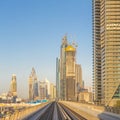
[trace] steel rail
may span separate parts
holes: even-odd
[[[35,120],[53,120],[53,116],[54,106],[54,101],[45,112],[40,116],[39,117],[39,118]]]
[[[71,119],[72,120],[88,120],[86,118],[72,110],[66,106],[60,103],[60,105],[69,116]]]
[[[66,106],[60,103],[56,102],[53,102],[51,103],[40,109],[40,110],[29,116],[25,119],[23,120],[87,120],[87,119],[77,113]]]
[[[71,120],[71,119],[67,113],[65,111],[60,104],[57,104],[59,109],[65,120]]]
[[[40,116],[50,107],[52,103],[50,103],[45,106],[41,108],[37,111],[28,116],[27,116],[21,120],[37,120],[39,117]]]

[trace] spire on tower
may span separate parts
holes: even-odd
[[[63,37],[62,41],[62,45],[67,45],[67,34]]]
[[[32,71],[30,76],[33,77],[34,80],[37,80],[37,76],[34,68],[33,66]]]

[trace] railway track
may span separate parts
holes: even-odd
[[[69,118],[69,120],[88,120],[86,118],[72,110],[73,109],[70,109],[66,106],[62,104],[59,104],[59,106],[61,106],[63,110],[67,115]]]
[[[80,115],[75,112],[64,105],[56,102],[53,102],[49,104],[43,108],[31,115],[25,118],[24,120],[87,120],[87,119]]]

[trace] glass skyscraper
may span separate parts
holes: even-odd
[[[36,99],[39,95],[38,90],[38,82],[36,73],[34,68],[32,68],[32,71],[29,77],[29,99],[32,100]]]
[[[67,46],[68,45],[67,40],[67,36],[63,36],[65,37],[62,39],[62,42],[60,54],[60,97],[62,100],[66,100],[66,60],[65,49]]]
[[[60,59],[58,58],[56,58],[56,96],[59,100],[60,96]]]

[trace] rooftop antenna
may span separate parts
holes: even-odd
[[[67,33],[66,33],[63,38],[62,40],[62,44],[65,44],[63,45],[67,44]]]

